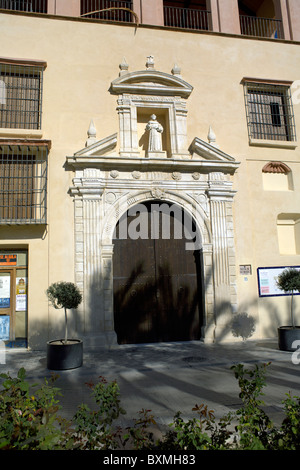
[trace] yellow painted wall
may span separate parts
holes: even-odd
[[[300,255],[279,255],[277,219],[279,213],[298,213],[300,205],[300,149],[249,146],[243,94],[242,78],[247,77],[299,81],[300,61],[299,44],[279,41],[247,39],[243,37],[167,30],[162,28],[139,27],[124,25],[105,24],[89,21],[0,13],[1,57],[46,60],[47,67],[44,73],[42,138],[52,140],[52,146],[49,156],[48,210],[48,225],[45,232],[39,228],[0,227],[0,246],[29,247],[29,338],[31,347],[43,347],[46,339],[63,330],[63,314],[48,308],[45,290],[53,281],[74,280],[74,228],[73,199],[67,194],[72,182],[73,173],[64,169],[66,158],[84,147],[90,120],[94,120],[98,138],[102,139],[118,131],[117,97],[109,93],[110,82],[118,76],[120,64],[125,56],[130,71],[144,70],[147,56],[154,55],[156,70],[169,73],[175,64],[181,67],[182,78],[193,86],[194,90],[187,102],[188,114],[188,144],[197,136],[206,141],[209,125],[214,129],[220,149],[242,163],[234,177],[235,202],[234,211],[236,250],[238,309],[255,316],[260,322],[256,334],[264,337],[275,336],[277,325],[287,319],[287,298],[258,299],[256,268],[262,266],[300,265]],[[262,168],[269,161],[283,161],[292,169],[294,191],[266,191],[263,186]],[[239,265],[252,264],[252,276],[239,275]],[[294,106],[296,128],[299,135],[300,123],[300,104]],[[0,138],[11,133],[0,129]],[[26,137],[26,132],[20,132],[19,137]]]

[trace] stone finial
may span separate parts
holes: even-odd
[[[127,73],[128,71],[129,66],[128,65],[125,58],[123,58],[123,60],[119,65],[120,73],[119,71],[119,76],[121,76]]]
[[[212,146],[217,147],[218,147],[217,143],[216,142],[216,136],[211,126],[210,125],[208,134],[207,138],[208,136],[208,141]]]
[[[180,78],[181,74],[181,68],[176,64],[174,64],[174,66],[172,70],[171,69],[171,73],[175,76],[179,76]]]
[[[96,129],[93,120],[91,120],[89,128],[87,132],[88,138],[86,142],[86,147],[90,146],[91,145],[97,141],[96,136]]]
[[[151,55],[147,57],[146,67],[148,71],[150,69],[154,70],[154,57]]]

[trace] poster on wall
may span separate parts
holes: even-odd
[[[288,293],[286,293],[278,288],[277,283],[277,278],[284,270],[288,268],[292,268],[300,271],[300,266],[286,266],[282,267],[262,267],[257,269],[258,281],[259,297],[267,297],[282,296],[291,295]],[[295,293],[295,295],[300,295],[300,293]]]
[[[0,277],[0,309],[3,308],[10,308],[10,276],[9,274]]]
[[[25,311],[27,307],[27,279],[23,277],[16,279],[16,311]]]
[[[10,319],[9,315],[0,315],[0,340],[5,341],[9,340],[10,338]]]
[[[16,266],[17,264],[17,255],[0,255],[0,266],[8,267],[12,266]]]

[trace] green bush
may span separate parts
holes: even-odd
[[[21,367],[16,378],[12,378],[9,374],[1,374],[0,376],[3,380],[3,388],[0,394],[0,449],[5,450],[41,450],[54,449],[58,447],[63,434],[62,428],[56,425],[57,421],[57,413],[59,409],[58,401],[56,398],[59,390],[52,385],[52,378],[49,383],[46,379],[44,384],[37,389],[37,385],[30,386],[25,379],[26,375],[25,370]]]
[[[237,411],[228,413],[217,421],[213,411],[203,404],[192,408],[198,416],[185,421],[180,412],[176,413],[168,431],[155,441],[150,428],[157,423],[148,409],[141,410],[133,425],[124,429],[116,424],[119,417],[125,413],[120,404],[120,391],[116,382],[107,382],[102,376],[96,385],[88,384],[96,404],[96,411],[92,410],[85,404],[80,405],[72,420],[63,420],[58,413],[60,409],[58,398],[59,389],[54,386],[55,375],[41,385],[30,386],[24,369],[20,369],[16,378],[12,378],[9,374],[1,374],[2,386],[0,393],[0,450],[56,450],[60,449],[93,450],[128,449],[165,451],[226,450],[300,450],[300,398],[288,395],[284,401],[284,418],[280,426],[276,427],[263,409],[264,403],[261,398],[266,381],[266,373],[270,363],[257,365],[250,369],[241,364],[232,367],[240,388],[241,407]]]

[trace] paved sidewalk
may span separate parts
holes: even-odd
[[[282,402],[287,392],[300,396],[300,365],[292,363],[292,353],[279,351],[275,340],[249,340],[244,343],[219,344],[205,344],[201,342],[161,343],[145,345],[126,345],[109,351],[105,350],[84,351],[84,365],[77,369],[58,372],[59,377],[55,385],[60,388],[63,395],[60,400],[62,407],[61,415],[71,419],[80,403],[86,403],[92,406],[90,390],[85,383],[92,381],[96,383],[98,376],[103,376],[108,380],[117,380],[120,388],[121,402],[127,413],[119,424],[125,425],[137,416],[138,411],[144,408],[152,410],[159,426],[162,427],[171,422],[176,412],[181,411],[185,419],[196,415],[192,410],[195,404],[204,403],[214,410],[217,419],[229,411],[237,409],[240,405],[238,384],[230,367],[234,364],[243,363],[250,367],[257,363],[271,362],[267,375],[267,382],[264,399],[268,415],[276,422],[281,423],[282,417]],[[7,364],[0,364],[0,372],[9,372],[13,375],[22,367],[26,368],[28,380],[33,382],[42,381],[44,377],[50,377],[51,373],[46,367],[46,353],[41,351],[15,350],[7,350],[5,359]]]

